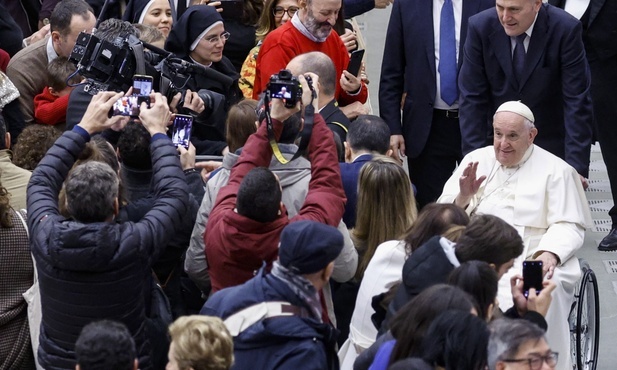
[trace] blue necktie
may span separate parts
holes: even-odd
[[[524,41],[527,35],[524,33],[516,37],[516,45],[514,49],[512,63],[513,61],[513,69],[518,82],[521,82],[522,75],[524,67],[526,53],[524,45]]]
[[[457,76],[456,49],[455,28],[454,14],[453,9],[452,0],[445,0],[441,10],[440,23],[439,63],[440,83],[440,92],[442,100],[450,106],[458,99]]]

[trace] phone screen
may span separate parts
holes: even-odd
[[[362,60],[365,51],[366,50],[362,49],[360,50],[352,51],[349,63],[347,69],[347,71],[357,77],[360,71]]]
[[[535,288],[537,294],[539,294],[543,287],[543,275],[542,268],[543,266],[542,261],[523,261],[523,278],[524,282],[523,287],[523,293],[525,297],[528,297],[530,287],[531,288]]]
[[[112,109],[112,115],[115,116],[119,115],[124,116],[128,116],[135,117],[139,116],[139,110],[138,96],[124,96],[119,99],[113,104]]]
[[[292,98],[292,91],[290,91],[294,88],[288,84],[280,83],[270,83],[269,85],[269,89],[271,93],[271,98],[285,99],[289,99]]]
[[[174,145],[181,145],[188,149],[190,141],[191,133],[192,129],[193,117],[189,115],[183,115],[177,114],[173,122],[172,141]]]
[[[133,78],[133,95],[149,96],[152,90],[153,79],[151,76],[141,75],[135,75]]]

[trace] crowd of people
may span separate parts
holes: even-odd
[[[107,0],[0,1],[0,369],[168,369],[401,369],[490,370],[571,368],[569,315],[580,271],[576,255],[592,222],[586,194],[591,142],[598,138],[617,197],[617,131],[610,126],[617,106],[610,89],[617,80],[617,25],[609,16],[617,11],[613,1],[537,0]],[[369,115],[368,78],[363,65],[357,75],[347,71],[351,52],[363,46],[350,17],[392,5],[378,90],[380,116]],[[613,229],[597,247],[603,251],[617,250],[617,207],[612,207]],[[524,273],[524,261],[540,262],[543,282],[533,287]],[[119,63],[108,44],[122,49],[133,61]],[[87,33],[101,45],[83,48]]]

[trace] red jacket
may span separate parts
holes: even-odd
[[[284,208],[280,217],[270,223],[263,223],[252,220],[235,212],[237,193],[243,178],[254,167],[268,167],[272,157],[272,150],[268,142],[266,126],[263,122],[257,132],[249,138],[238,161],[232,169],[228,184],[220,190],[214,207],[211,213],[204,236],[207,258],[213,293],[224,288],[241,284],[252,278],[265,261],[269,267],[277,257],[280,234],[285,226],[290,222],[301,220],[313,220],[337,227],[344,213],[345,195],[342,184],[332,132],[328,129],[321,115],[316,114],[311,137],[308,147],[309,158],[311,162],[311,176],[308,193],[302,207],[297,215],[289,219]],[[282,125],[279,121],[274,121],[276,136],[280,136]]]
[[[50,93],[47,85],[42,92],[34,97],[34,113],[36,122],[49,125],[56,125],[66,121],[66,113],[70,94],[60,97],[55,96]]]

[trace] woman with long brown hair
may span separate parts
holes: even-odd
[[[379,245],[386,241],[400,238],[405,231],[410,227],[417,217],[417,210],[410,180],[401,165],[389,157],[376,155],[362,167],[358,180],[356,219],[355,227],[351,231],[351,237],[358,252],[358,266],[354,279],[336,288],[334,304],[338,327],[341,332],[339,339],[339,344],[343,343],[348,335],[348,331],[354,307],[350,302],[355,302],[365,270]]]
[[[407,257],[434,235],[441,235],[455,242],[469,222],[469,218],[463,209],[453,204],[439,204],[433,203],[424,207],[411,227],[405,233],[400,240],[393,240],[387,241],[378,246],[369,264],[365,270],[366,279],[361,282],[349,328],[349,338],[339,353],[343,369],[350,367],[357,356],[364,350],[371,346],[377,336],[377,331],[373,318],[376,314],[373,303],[373,296],[384,295],[400,283],[402,278],[402,268]],[[377,321],[383,319],[383,313]]]

